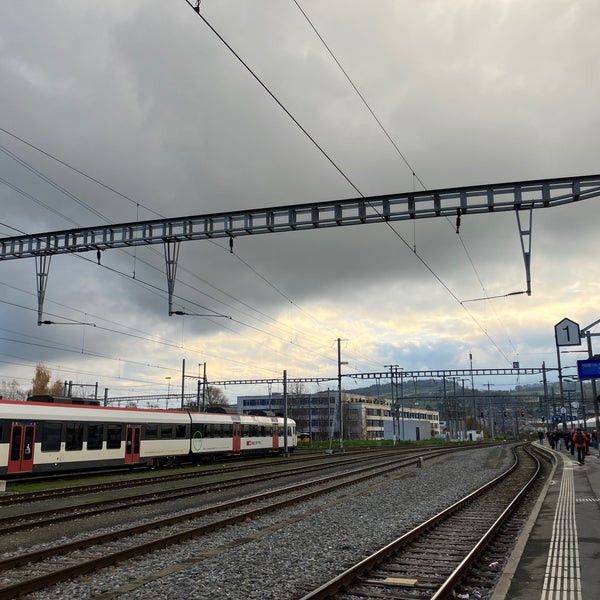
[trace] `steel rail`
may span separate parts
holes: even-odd
[[[443,584],[431,598],[431,600],[443,600],[449,597],[468,571],[478,558],[497,532],[510,517],[541,473],[542,467],[540,462],[536,457],[537,467],[530,479],[483,536],[468,554],[454,570]],[[524,449],[528,452],[533,456],[530,450]]]
[[[107,549],[99,556],[15,583],[0,584],[0,600],[7,600],[104,567],[112,565],[118,562],[197,537],[258,516],[329,493],[343,487],[367,480],[395,470],[400,466],[414,465],[415,457],[403,457],[395,461],[388,461],[382,466],[365,467],[359,471],[359,475],[354,477],[348,472],[288,486],[279,489],[216,505],[183,515],[179,515],[66,544],[0,561],[0,572],[25,565],[31,570],[31,564],[49,557],[56,563],[56,557],[96,545],[102,545],[119,540],[130,540],[134,535],[147,532],[200,517],[242,506],[250,502],[255,502],[288,493],[305,490],[298,495],[261,507],[241,512],[214,522],[190,528],[146,542],[142,542],[128,548],[112,552]],[[434,458],[440,455],[461,450],[460,447],[434,451],[424,457],[426,459]],[[307,485],[318,485],[325,483],[324,487],[306,491]]]
[[[452,505],[388,544],[379,550],[302,597],[300,600],[324,600],[334,597],[337,593],[346,592],[351,595],[349,589],[356,580],[377,568],[395,554],[404,546],[413,541],[443,522],[476,499],[483,496],[506,479],[518,469],[520,463],[516,461],[507,471]],[[446,582],[440,587],[439,594],[435,596],[436,600],[448,597],[449,591],[453,589],[475,558],[476,554],[472,551],[452,573],[450,582]],[[485,534],[486,543],[502,523],[499,517],[490,528],[494,531]],[[504,521],[516,506],[514,498],[510,505],[512,509],[503,511]],[[528,489],[535,480],[533,476],[526,485]],[[539,472],[539,462],[536,471],[536,477]],[[523,492],[518,497],[522,498]]]

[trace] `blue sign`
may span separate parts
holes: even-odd
[[[588,359],[584,360],[577,360],[578,377],[581,379],[591,379],[600,378],[600,359]]]
[[[561,423],[563,420],[571,422],[579,420],[578,419],[578,417],[573,415],[553,415],[551,420],[555,423]]]

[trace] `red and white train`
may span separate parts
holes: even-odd
[[[210,458],[246,455],[265,455],[283,453],[287,442],[287,451],[292,452],[297,444],[295,421],[281,417],[141,409],[106,407],[81,403],[79,399],[45,396],[42,401],[30,400],[26,401],[0,400],[0,476],[33,473],[51,473],[103,467],[130,466],[161,466],[190,461],[197,462]]]

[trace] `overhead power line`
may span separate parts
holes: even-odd
[[[209,22],[200,11],[200,3],[185,0],[188,5],[247,71],[273,100],[284,112],[342,177],[363,199],[365,196],[342,169],[317,141],[285,106],[240,55]],[[416,251],[416,247],[412,247],[394,227],[390,222],[386,221],[387,225],[402,242],[417,258],[467,314],[484,334],[500,352],[504,359],[508,362],[510,361],[471,312],[462,304],[460,300],[450,289],[441,278]],[[413,177],[417,177],[413,170],[402,154],[404,160],[411,170]],[[323,43],[327,46],[320,35],[319,36]],[[336,62],[341,67],[338,61],[333,57]],[[370,206],[377,212],[377,208]],[[357,89],[348,78],[357,92]],[[374,117],[379,121],[371,111]]]

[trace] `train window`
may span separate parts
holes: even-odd
[[[177,438],[187,438],[188,436],[186,432],[188,426],[184,425],[176,425],[175,436]]]
[[[171,439],[173,436],[173,426],[169,424],[162,424],[161,427],[161,433],[160,437],[163,439]]]
[[[104,433],[104,424],[88,424],[87,435],[87,450],[93,450],[102,449]]]
[[[65,450],[69,451],[82,450],[83,446],[83,439],[84,425],[81,423],[66,423]]]
[[[107,430],[107,449],[115,449],[120,448],[122,436],[121,425],[115,424],[109,424]]]
[[[50,452],[60,450],[62,428],[62,423],[46,422],[42,424],[41,450]]]
[[[145,438],[148,439],[156,439],[158,436],[158,426],[155,424],[146,424],[145,427]]]
[[[13,437],[11,445],[11,449],[10,460],[19,460],[21,455],[21,451],[22,427],[18,426],[13,428]]]

